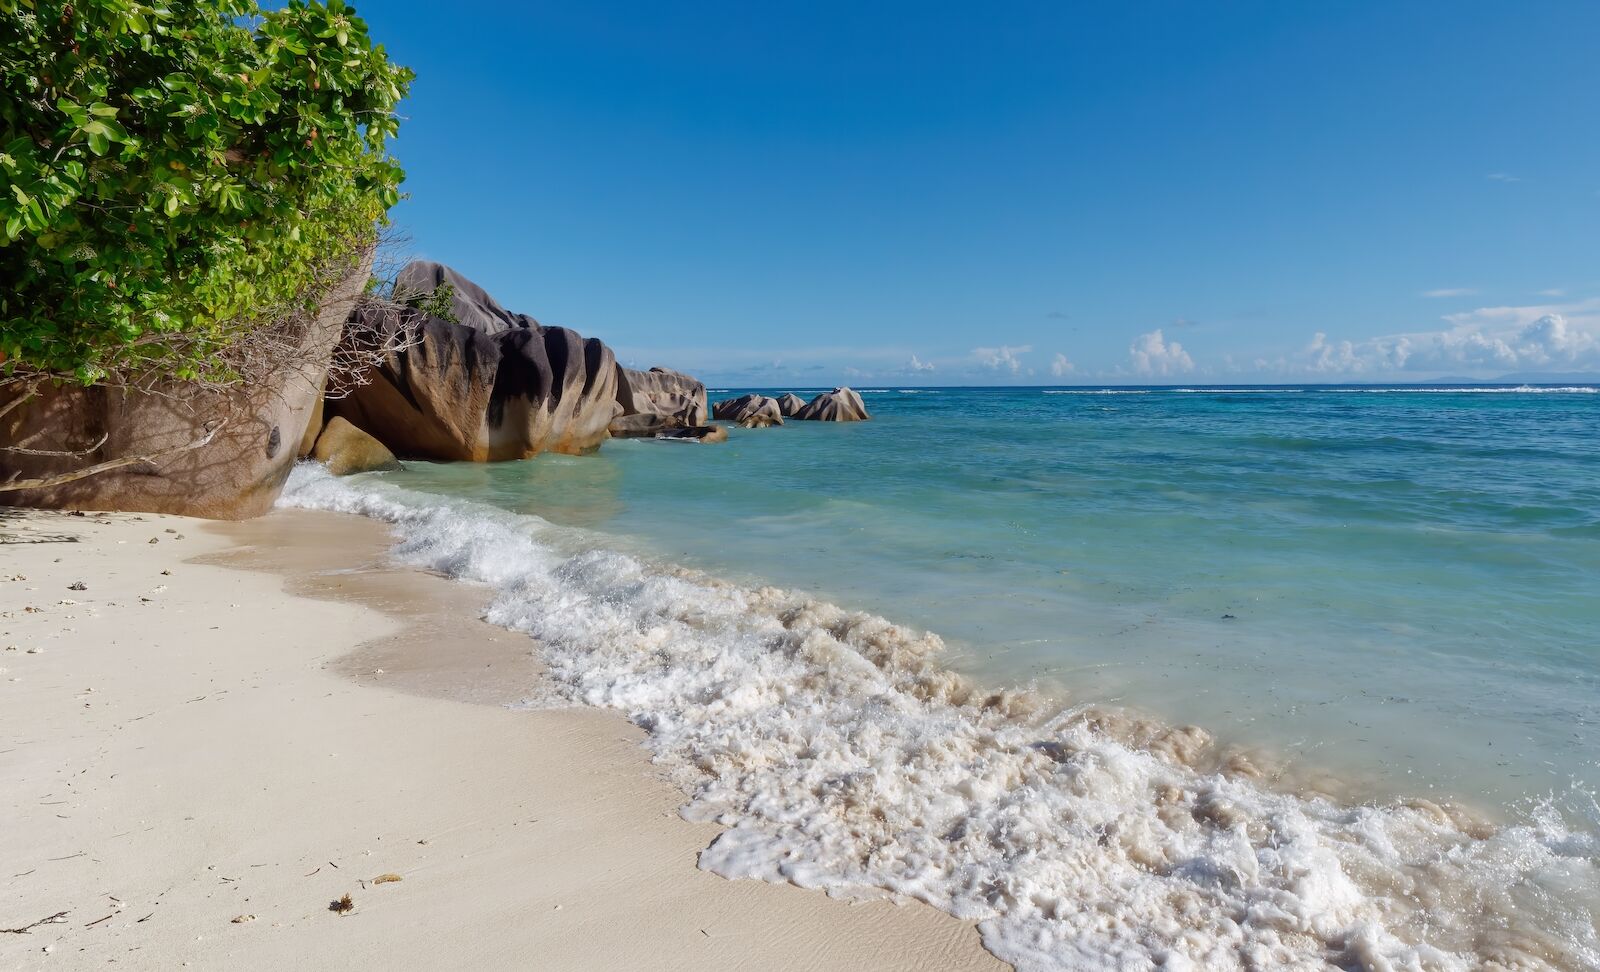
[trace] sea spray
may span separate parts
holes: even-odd
[[[727,876],[790,882],[849,897],[884,893],[914,898],[980,923],[988,948],[1023,969],[1187,968],[1580,969],[1600,967],[1596,928],[1600,849],[1592,833],[1567,829],[1552,810],[1500,828],[1466,826],[1447,809],[1423,801],[1364,807],[1282,792],[1201,758],[1206,740],[1189,730],[1118,727],[1081,709],[1043,713],[1029,693],[985,693],[938,666],[939,639],[785,590],[736,586],[686,569],[649,563],[531,517],[405,491],[380,480],[336,480],[315,467],[298,467],[284,496],[286,505],[361,513],[395,525],[399,561],[494,588],[488,619],[537,638],[554,698],[619,709],[645,730],[652,755],[685,789],[684,816],[729,828],[701,856],[701,866]]]

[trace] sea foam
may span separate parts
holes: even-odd
[[[1087,709],[1052,710],[1027,692],[985,692],[938,665],[939,638],[775,587],[754,588],[607,550],[603,538],[491,508],[406,491],[375,477],[335,480],[318,467],[300,466],[284,492],[284,505],[360,513],[394,525],[398,561],[493,588],[487,619],[535,638],[549,676],[533,695],[536,703],[581,703],[618,709],[648,732],[647,747],[687,794],[682,815],[728,828],[700,856],[701,867],[723,875],[797,884],[846,897],[905,896],[979,922],[986,947],[1022,969],[1589,969],[1600,967],[1596,927],[1600,849],[1591,833],[1566,829],[1552,810],[1497,829],[1425,801],[1363,807],[1275,791],[1245,762],[1222,758],[1201,729],[1164,727]]]

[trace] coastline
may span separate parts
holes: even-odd
[[[66,912],[21,934],[0,934],[0,966],[23,969],[97,966],[279,968],[314,955],[321,967],[490,967],[535,961],[555,967],[1005,968],[981,947],[975,927],[921,903],[847,902],[790,886],[722,878],[694,866],[721,828],[680,819],[681,791],[651,766],[638,729],[616,712],[589,708],[513,710],[539,672],[526,637],[479,621],[487,592],[411,569],[378,565],[388,534],[383,524],[339,513],[278,510],[259,520],[228,524],[145,514],[10,513],[1,522],[5,611],[0,658],[0,762],[8,826],[0,829],[0,928],[16,928]],[[348,892],[355,910],[339,916],[328,905]]]

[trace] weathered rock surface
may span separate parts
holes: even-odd
[[[362,472],[396,470],[402,468],[393,453],[380,442],[343,418],[336,416],[327,423],[316,440],[311,456],[326,465],[332,474],[342,476]]]
[[[85,452],[78,456],[44,456],[0,451],[0,482],[51,477],[107,463],[125,463],[84,478],[42,488],[0,491],[0,505],[161,512],[222,519],[242,519],[265,513],[277,498],[321,393],[332,350],[370,273],[370,259],[364,259],[319,302],[321,309],[299,327],[292,361],[269,382],[225,389],[201,389],[182,383],[161,383],[148,392],[102,386],[51,386],[0,417],[0,446],[22,443],[34,451]],[[10,401],[0,393],[0,412]]]
[[[715,443],[727,441],[728,435],[726,428],[715,425],[666,429],[652,436],[657,439],[690,441],[704,443]]]
[[[647,424],[659,428],[704,426],[709,420],[706,390],[702,382],[682,373],[658,367],[643,371],[618,366],[617,383],[618,414],[612,425],[612,434],[623,436],[637,434],[634,429]],[[653,423],[637,420],[636,416],[647,416],[659,420]]]
[[[349,396],[328,402],[328,414],[344,417],[389,447],[400,458],[487,461],[527,458],[544,451],[576,454],[593,450],[603,440],[616,409],[617,369],[612,351],[597,339],[586,339],[568,328],[543,326],[528,315],[509,312],[477,284],[442,264],[419,261],[407,265],[397,278],[396,291],[426,295],[443,283],[452,284],[454,323],[414,310],[398,312],[368,305],[358,312],[390,315],[392,320],[363,322],[375,327],[402,330],[411,340],[410,346],[390,353]]]
[[[818,395],[793,415],[796,419],[805,420],[844,422],[868,420],[870,417],[859,394],[847,387],[841,387]]]
[[[806,404],[805,400],[791,392],[779,396],[776,400],[779,406],[781,416],[786,418],[795,416]]]
[[[731,421],[745,428],[763,428],[783,425],[783,419],[777,399],[757,394],[748,394],[738,398],[719,401],[713,407],[713,417],[719,420]]]

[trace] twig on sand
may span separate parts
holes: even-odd
[[[115,912],[87,924],[83,927],[92,927],[105,921],[106,921],[115,916]]]
[[[32,929],[41,925],[64,921],[69,912],[63,911],[35,921],[27,925],[16,928],[0,928],[0,933],[21,934],[29,934]]]

